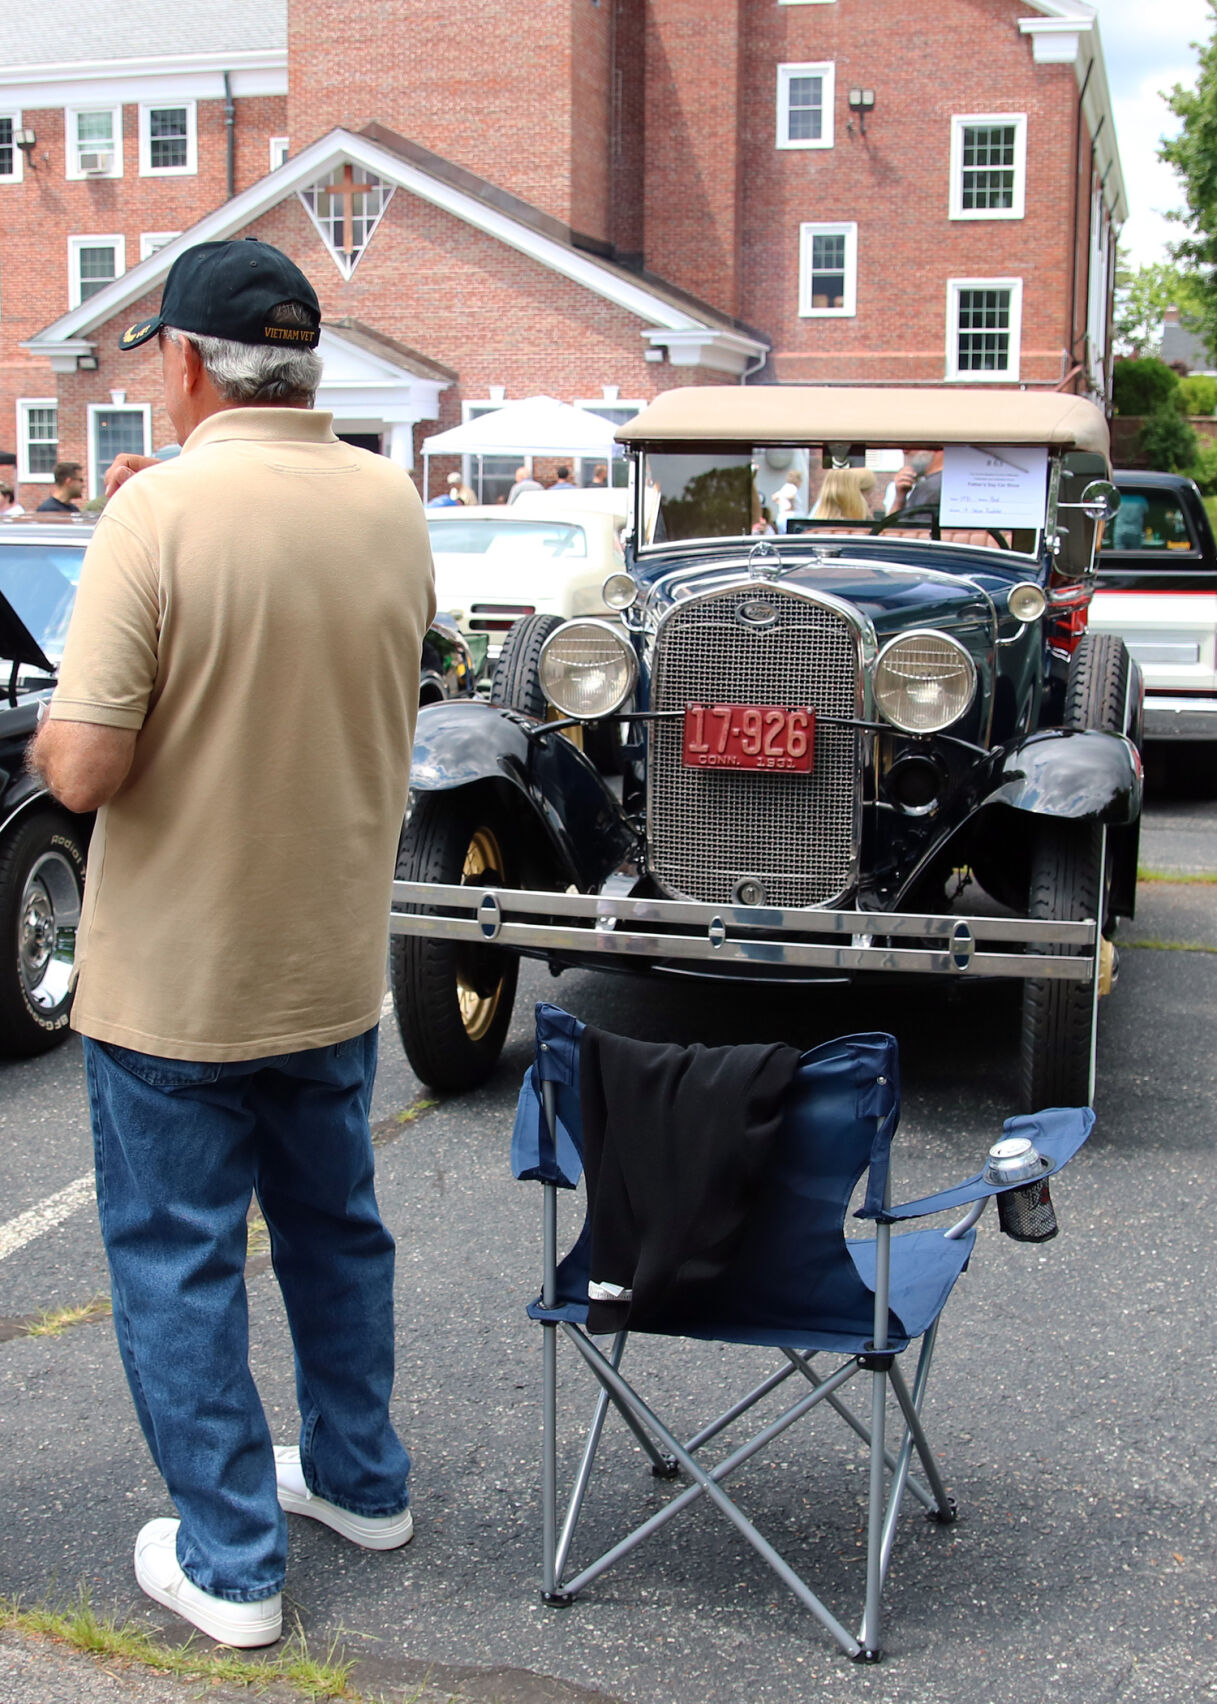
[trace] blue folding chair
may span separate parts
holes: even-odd
[[[1006,1121],[1004,1139],[1030,1138],[1039,1167],[1034,1184],[992,1181],[993,1165],[952,1189],[894,1207],[890,1202],[889,1155],[900,1109],[896,1039],[882,1033],[848,1036],[801,1054],[781,1110],[780,1129],[725,1278],[710,1291],[713,1317],[647,1318],[649,1334],[775,1347],[783,1358],[776,1370],[682,1443],[620,1372],[628,1331],[617,1331],[606,1352],[587,1330],[592,1236],[588,1220],[567,1256],[558,1259],[557,1195],[578,1185],[585,1156],[579,1082],[584,1024],[554,1006],[536,1005],[537,1052],[520,1094],[512,1146],[513,1174],[544,1184],[542,1292],[527,1312],[543,1326],[543,1599],[562,1606],[696,1499],[708,1497],[853,1659],[872,1662],[880,1656],[881,1594],[906,1493],[943,1525],[957,1518],[920,1418],[941,1311],[973,1252],[977,1223],[991,1196],[1004,1195],[1002,1226],[1027,1240],[1043,1240],[1040,1230],[1020,1231],[1014,1208],[1047,1201],[1046,1180],[1073,1158],[1094,1125],[1090,1109],[1055,1109]],[[795,1422],[822,1405],[834,1410],[870,1450],[865,1605],[856,1638],[723,1490],[724,1480]],[[658,1478],[686,1477],[686,1487],[597,1558],[569,1572],[572,1546],[610,1407],[626,1422]],[[569,1338],[600,1388],[564,1517],[558,1526],[557,1336]],[[713,1466],[701,1465],[705,1446],[792,1377],[798,1394],[783,1410]],[[869,1174],[858,1218],[875,1223],[873,1239],[844,1237],[848,1204],[864,1172]],[[855,1415],[839,1395],[845,1385],[869,1372],[869,1418]],[[892,1236],[894,1223],[967,1208],[950,1229],[922,1228]],[[921,1345],[910,1389],[898,1357],[918,1339]],[[888,1436],[889,1387],[895,1399],[897,1435]],[[699,1132],[674,1132],[692,1155]],[[831,1369],[812,1366],[817,1356],[833,1357]],[[925,1479],[911,1472],[914,1452]]]

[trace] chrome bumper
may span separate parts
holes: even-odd
[[[1147,693],[1144,702],[1144,739],[1166,739],[1182,741],[1217,741],[1217,697],[1205,698]]]
[[[692,960],[717,965],[792,967],[827,972],[913,972],[955,976],[1093,981],[1097,931],[1094,921],[1035,921],[1030,919],[719,906],[646,898],[394,882],[390,933],[499,945],[539,955],[611,955],[653,961]],[[428,907],[428,915],[400,910],[406,905]],[[656,925],[674,929],[673,934],[657,932]]]

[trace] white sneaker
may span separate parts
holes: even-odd
[[[137,1584],[150,1598],[181,1616],[218,1643],[240,1648],[253,1648],[272,1644],[281,1637],[282,1604],[281,1593],[255,1602],[231,1602],[205,1593],[186,1577],[177,1559],[176,1542],[180,1522],[176,1519],[158,1518],[144,1525],[136,1539],[134,1559]]]
[[[342,1536],[363,1547],[375,1550],[389,1550],[404,1546],[413,1538],[413,1521],[409,1507],[398,1513],[376,1517],[362,1516],[343,1509],[310,1491],[304,1479],[298,1447],[276,1446],[274,1450],[279,1504],[285,1512],[304,1516],[322,1522]]]

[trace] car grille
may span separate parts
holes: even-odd
[[[814,769],[810,775],[698,770],[682,765],[682,719],[651,723],[648,830],[650,869],[657,882],[672,894],[709,903],[731,904],[736,883],[745,875],[761,880],[769,905],[795,907],[826,903],[851,884],[857,856],[858,733],[852,728],[816,722]],[[822,716],[853,717],[857,714],[858,653],[856,631],[835,611],[757,581],[675,608],[659,629],[652,674],[652,710],[676,710],[691,702],[809,705]],[[779,613],[775,624],[759,630],[738,618],[742,606],[769,604]]]

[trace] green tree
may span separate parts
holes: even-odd
[[[1185,211],[1172,215],[1186,228],[1187,235],[1171,249],[1172,257],[1194,284],[1194,299],[1191,312],[1199,332],[1211,347],[1217,347],[1217,0],[1208,0],[1212,28],[1208,42],[1197,43],[1200,70],[1194,90],[1176,84],[1166,98],[1170,109],[1182,121],[1179,135],[1160,144],[1159,157],[1176,171],[1184,193]]]
[[[1137,358],[1156,353],[1161,338],[1162,324],[1167,308],[1178,307],[1182,322],[1188,329],[1197,328],[1202,306],[1195,279],[1172,262],[1158,262],[1131,269],[1124,265],[1122,258],[1116,272],[1113,329],[1116,354]]]

